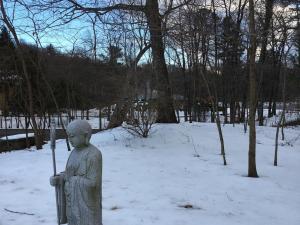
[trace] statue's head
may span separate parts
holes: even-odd
[[[72,146],[78,149],[88,146],[92,133],[92,129],[90,125],[87,121],[83,120],[73,120],[67,127],[67,134],[70,142]]]

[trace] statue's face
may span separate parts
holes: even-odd
[[[86,146],[86,135],[82,134],[78,134],[71,132],[69,132],[68,135],[69,140],[72,146],[75,148],[79,149]]]
[[[74,148],[79,149],[88,146],[92,131],[92,129],[90,125],[87,121],[81,120],[75,120],[70,123],[67,128],[67,133],[71,144]]]

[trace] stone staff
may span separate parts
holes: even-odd
[[[53,165],[54,175],[55,176],[57,175],[56,168],[55,150],[56,144],[56,126],[54,117],[51,121],[50,134],[50,138],[52,154]],[[58,201],[59,201],[58,188],[56,185],[55,189],[56,201],[57,217],[57,221],[58,225],[60,225],[60,211]]]

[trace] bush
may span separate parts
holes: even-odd
[[[123,124],[123,128],[124,128],[130,133],[133,135],[136,135],[144,138],[148,137],[149,133],[155,122],[157,117],[157,113],[154,104],[143,101],[139,101],[139,102],[133,104],[127,115],[126,120]]]

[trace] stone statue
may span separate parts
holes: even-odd
[[[74,148],[69,156],[66,167],[64,172],[59,174],[60,175],[50,177],[50,185],[58,187],[59,192],[60,218],[60,223],[67,223],[70,225],[102,225],[102,156],[100,150],[94,146],[89,142],[92,134],[92,129],[88,122],[83,120],[75,120],[68,125],[67,130],[68,137],[71,144]],[[65,211],[66,216],[62,215]]]

